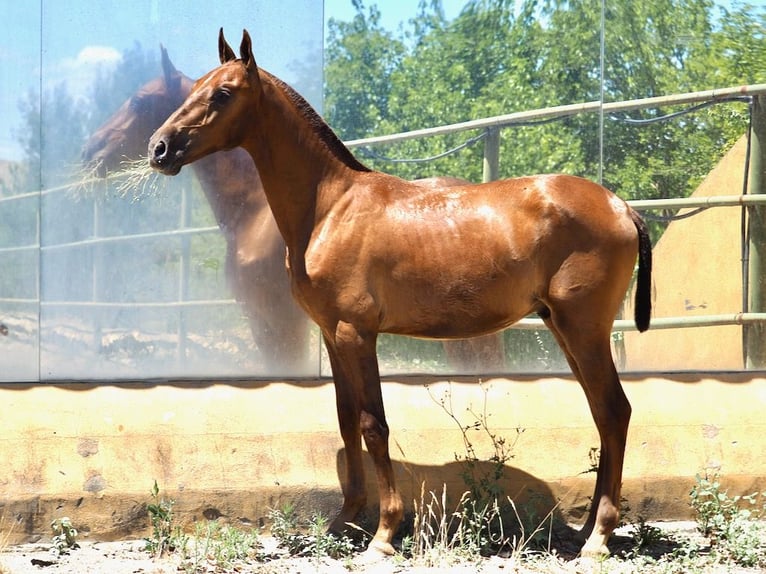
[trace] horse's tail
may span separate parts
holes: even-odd
[[[651,282],[652,260],[652,247],[647,225],[636,211],[631,210],[631,216],[638,233],[638,269],[635,293],[634,318],[638,331],[643,332],[649,329],[651,314]]]

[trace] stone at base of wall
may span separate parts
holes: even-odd
[[[151,492],[142,493],[109,492],[101,495],[39,496],[8,502],[0,506],[3,536],[8,535],[7,544],[49,541],[52,535],[50,523],[57,518],[69,517],[81,538],[96,541],[138,539],[151,536],[151,526],[147,507],[152,501]],[[245,529],[252,528],[268,532],[270,511],[292,507],[303,524],[315,515],[331,519],[340,508],[343,499],[339,489],[300,486],[260,488],[249,491],[220,490],[160,492],[160,497],[173,503],[173,524],[188,532],[193,532],[196,524],[211,520]],[[645,520],[652,521],[691,520],[695,518],[689,503],[690,484],[694,483],[693,477],[631,480],[623,486],[623,516],[627,521]],[[554,513],[558,520],[577,526],[583,523],[589,509],[594,481],[593,477],[570,479],[548,486],[544,492],[525,490],[522,484],[503,483],[508,492],[515,491],[514,502],[522,520],[546,522],[549,514]],[[420,492],[407,494],[414,495],[407,505],[405,522],[410,521],[416,504],[426,506],[435,499],[440,500],[443,486],[433,488],[424,486],[422,502]],[[753,482],[752,477],[728,477],[727,484],[733,492],[752,492]],[[372,502],[359,518],[359,524],[367,531],[373,531],[377,520],[377,508]],[[448,489],[448,510],[454,510],[464,487],[456,477],[452,477]]]

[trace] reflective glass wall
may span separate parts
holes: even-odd
[[[229,3],[224,9],[193,1],[178,7],[152,0],[127,3],[16,3],[3,9],[9,28],[0,39],[0,99],[0,381],[299,376],[329,375],[318,332],[291,300],[284,264],[284,250],[264,203],[245,200],[255,174],[250,159],[237,150],[196,162],[172,179],[147,172],[144,156],[149,135],[182,101],[193,79],[217,65],[217,33],[222,25],[236,51],[242,28],[250,29],[258,64],[287,81],[311,102],[365,164],[409,179],[448,175],[474,181],[560,171],[597,180],[630,201],[752,194],[747,133],[754,104],[750,92],[625,107],[620,102],[758,84],[766,81],[763,3],[654,0],[640,4],[594,0],[544,3],[502,0],[444,1],[418,7],[411,2],[354,5],[348,0]],[[754,213],[733,206],[693,215],[676,205],[644,210],[655,246],[654,297],[656,324],[716,317],[714,326],[614,332],[613,351],[621,370],[733,370],[764,365],[748,362],[741,312],[758,312],[750,295],[763,290],[762,273],[743,263],[754,251]],[[565,359],[549,333],[531,318],[522,326],[482,340],[446,343],[381,336],[379,350],[382,372],[475,373],[568,371]],[[522,115],[482,128],[382,145],[360,139],[510,114]],[[522,113],[576,104],[576,113]],[[629,300],[622,316],[631,317]]]
[[[0,380],[10,381],[318,374],[317,337],[288,297],[283,248],[235,244],[235,235],[243,225],[258,226],[256,208],[222,209],[222,194],[248,187],[248,177],[256,177],[249,157],[236,153],[220,156],[170,179],[145,172],[147,138],[184,99],[192,80],[218,65],[218,29],[223,26],[232,45],[238,48],[243,27],[250,30],[258,63],[288,81],[321,109],[323,4],[303,1],[227,3],[216,8],[202,2],[169,3],[144,0],[136,2],[17,2],[3,9],[6,26],[2,41],[2,116],[0,214],[0,323]],[[286,332],[286,321],[297,334]]]

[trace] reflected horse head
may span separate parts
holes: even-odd
[[[104,177],[110,172],[119,171],[123,161],[129,161],[145,156],[149,137],[184,100],[191,90],[193,81],[178,71],[172,63],[164,46],[161,46],[162,75],[146,83],[132,96],[103,124],[93,133],[84,146],[82,153],[82,162],[100,177]]]

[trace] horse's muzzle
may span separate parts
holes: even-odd
[[[150,166],[154,169],[166,175],[175,175],[179,173],[183,164],[179,160],[179,156],[171,152],[171,144],[169,140],[166,136],[155,134],[150,140],[148,148],[148,155]]]

